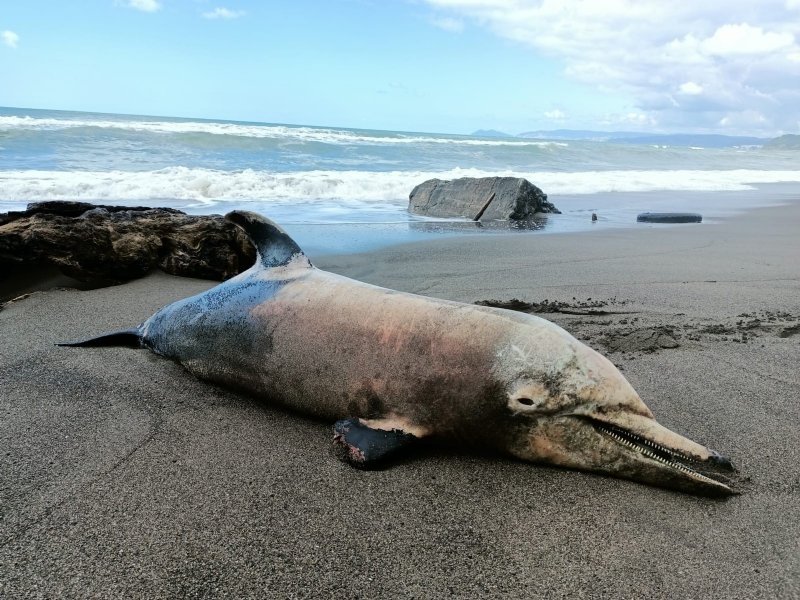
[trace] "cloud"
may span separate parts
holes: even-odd
[[[621,126],[625,127],[630,126],[638,130],[647,127],[652,127],[657,124],[653,117],[645,113],[639,112],[630,112],[622,114],[617,114],[605,115],[599,122],[600,125],[617,128]]]
[[[555,109],[544,112],[544,116],[548,119],[555,120],[562,120],[566,119],[567,115],[562,110],[558,109]]]
[[[244,16],[245,12],[240,10],[233,10],[222,7],[218,7],[211,11],[202,13],[202,16],[207,19],[217,19],[232,20]]]
[[[698,95],[702,94],[703,90],[702,86],[696,83],[691,81],[683,82],[679,87],[679,92],[683,94],[690,95]]]
[[[659,0],[425,0],[441,18],[453,18],[471,23],[561,62],[568,78],[632,99],[635,110],[663,129],[686,128],[713,131],[727,117],[726,124],[750,128],[748,132],[769,135],[785,130],[796,131],[800,113],[800,26],[796,20],[800,0],[704,0],[700,2],[666,2]]]
[[[442,17],[440,18],[432,18],[430,21],[433,25],[441,29],[454,33],[461,33],[464,29],[464,22],[461,20],[449,17]]]
[[[18,47],[19,38],[19,34],[9,30],[5,30],[0,33],[0,38],[2,38],[3,43],[9,47],[15,49]]]
[[[721,56],[743,54],[765,54],[772,53],[778,50],[790,47],[794,44],[794,36],[790,33],[765,32],[761,27],[754,27],[742,22],[742,24],[726,24],[717,29],[714,34],[703,42],[705,50],[710,54]]]
[[[157,0],[128,0],[124,3],[127,7],[146,12],[155,12],[161,9],[161,3]]]

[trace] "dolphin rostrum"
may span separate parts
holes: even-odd
[[[629,383],[611,362],[547,320],[512,311],[436,299],[381,288],[317,269],[297,245],[278,225],[255,213],[234,210],[225,217],[246,231],[259,253],[252,268],[204,293],[167,305],[137,327],[63,345],[76,346],[130,345],[147,347],[157,354],[176,360],[196,376],[334,422],[334,445],[339,457],[357,466],[370,466],[418,439],[431,436],[497,449],[524,460],[608,474],[668,488],[708,495],[732,495],[732,465],[727,458],[660,425]]]

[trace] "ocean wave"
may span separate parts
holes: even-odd
[[[139,201],[169,199],[189,201],[201,205],[212,205],[229,200],[257,200],[261,202],[332,201],[357,204],[387,202],[400,204],[407,201],[409,192],[418,184],[430,178],[449,179],[461,177],[512,176],[526,178],[551,195],[585,194],[615,192],[678,191],[732,191],[753,189],[753,185],[763,183],[800,182],[800,171],[763,171],[747,169],[716,171],[677,170],[667,171],[625,170],[573,172],[493,172],[460,168],[439,172],[413,171],[389,171],[385,172],[347,171],[271,172],[258,170],[222,171],[197,168],[171,167],[160,170],[139,172],[117,171],[0,171],[0,200],[21,202],[39,200]]]
[[[95,128],[159,134],[202,134],[251,138],[283,140],[289,142],[313,142],[344,145],[365,145],[430,144],[476,146],[567,147],[567,143],[561,142],[506,139],[484,139],[465,137],[406,134],[390,132],[383,134],[353,130],[280,125],[187,121],[160,121],[36,118],[27,116],[0,116],[0,131],[51,131],[84,128]]]

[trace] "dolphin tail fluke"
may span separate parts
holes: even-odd
[[[78,347],[110,347],[117,346],[137,348],[141,347],[142,335],[140,329],[138,327],[110,332],[94,337],[82,340],[66,342],[56,343],[57,346]]]

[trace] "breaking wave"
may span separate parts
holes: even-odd
[[[449,179],[460,177],[508,176],[525,177],[551,195],[586,194],[609,192],[685,191],[732,191],[753,189],[754,184],[786,182],[800,182],[800,171],[766,171],[744,169],[721,171],[681,170],[620,170],[573,172],[501,172],[459,168],[439,172],[417,171],[341,171],[273,172],[249,169],[233,171],[180,167],[170,167],[153,171],[60,171],[30,170],[0,171],[0,200],[7,202],[23,202],[41,200],[141,201],[164,199],[184,200],[202,205],[211,205],[228,200],[269,202],[316,201],[338,201],[351,204],[378,203],[405,203],[414,186],[430,178]]]
[[[412,134],[312,127],[230,122],[192,121],[156,121],[134,120],[36,118],[28,116],[0,116],[0,131],[52,131],[87,128],[162,134],[202,134],[300,142],[314,142],[330,144],[359,145],[428,144],[475,146],[566,147],[568,143],[536,140],[475,138],[464,136]]]

